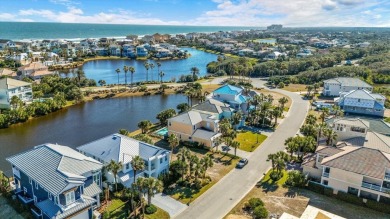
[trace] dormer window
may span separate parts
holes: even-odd
[[[71,192],[65,193],[65,197],[66,205],[68,205],[74,202],[75,202],[75,195],[74,191],[69,191]]]

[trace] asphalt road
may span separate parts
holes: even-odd
[[[263,176],[271,166],[270,162],[267,162],[267,155],[284,149],[284,141],[289,137],[296,135],[306,116],[309,108],[309,103],[298,94],[282,90],[275,89],[272,91],[277,91],[290,97],[293,101],[288,114],[282,123],[272,135],[266,139],[258,149],[253,152],[249,158],[249,163],[242,169],[234,169],[216,184],[201,196],[191,203],[189,207],[175,218],[180,219],[216,219],[223,218],[256,184]],[[256,87],[261,87],[265,82],[258,79],[252,79],[252,84]]]

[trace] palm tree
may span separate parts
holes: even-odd
[[[235,113],[232,117],[232,121],[233,127],[234,125],[236,129],[237,127],[236,125],[240,124],[241,121],[243,117],[243,115],[241,111],[239,111]]]
[[[133,84],[133,75],[135,72],[135,68],[133,66],[129,66],[129,70],[131,74],[131,87]]]
[[[145,169],[145,162],[141,157],[137,155],[136,157],[135,155],[131,161],[131,165],[133,170],[134,183],[135,185],[136,179],[136,175],[137,171],[141,171]]]
[[[338,117],[342,117],[344,113],[343,114],[343,110],[339,107],[341,106],[336,106],[335,104],[332,108],[332,110],[336,118]]]
[[[191,69],[191,73],[193,76],[193,81],[195,81],[195,76],[199,74],[199,69],[196,67],[191,67],[190,71]]]
[[[163,188],[163,182],[155,178],[151,177],[149,178],[145,178],[143,181],[143,186],[145,189],[147,194],[148,200],[148,204],[150,207],[151,203],[151,199],[154,195],[156,193],[162,192]]]
[[[157,64],[157,69],[158,67],[157,72],[159,78],[160,75],[160,71],[161,63],[159,62],[155,63]]]
[[[119,132],[118,133],[122,135],[128,136],[129,132],[128,130],[124,129],[119,129]]]
[[[271,103],[267,101],[268,102],[263,102],[260,106],[260,111],[263,117],[262,124],[263,128],[265,124],[265,118],[267,117],[267,113],[268,114],[271,107]]]
[[[275,154],[269,154],[266,161],[271,161],[272,170],[274,171],[277,158],[277,155]]]
[[[127,72],[129,71],[129,67],[128,66],[124,66],[123,69],[123,70],[125,74],[125,86],[127,86]]]
[[[168,138],[168,141],[171,148],[171,158],[170,158],[172,162],[173,151],[175,147],[176,148],[179,144],[179,140],[175,134],[170,134]]]
[[[144,134],[149,130],[152,125],[152,123],[148,120],[143,120],[139,122],[138,125],[138,126],[141,130],[142,134]]]
[[[275,107],[271,112],[271,114],[274,118],[275,119],[275,123],[274,125],[276,128],[277,124],[277,120],[282,114],[282,109],[278,107]]]
[[[159,75],[161,79],[161,85],[163,82],[163,77],[165,74],[162,70],[159,74]]]
[[[150,65],[147,61],[145,63],[144,61],[144,66],[146,70],[146,82],[148,82],[148,73]]]
[[[230,146],[234,148],[234,155],[236,156],[237,147],[238,149],[240,145],[240,142],[236,141],[232,141],[230,145]]]
[[[284,97],[283,97],[278,100],[278,101],[282,109],[284,109],[285,104],[288,102],[288,98]]]
[[[119,77],[120,69],[118,68],[115,70],[118,76],[118,91],[119,89]]]
[[[322,108],[321,111],[322,112],[320,116],[321,120],[322,125],[323,124],[325,120],[326,117],[329,116],[329,108]]]
[[[321,124],[317,124],[315,127],[317,134],[317,146],[319,145],[319,141],[322,136],[323,136],[325,128],[326,129],[327,129],[327,125],[323,123],[319,123]]]
[[[213,164],[212,158],[208,155],[204,156],[200,161],[200,164],[204,170],[203,175],[203,179],[205,176],[206,172],[208,168],[212,167],[214,163]]]
[[[332,145],[334,140],[335,142],[337,139],[337,134],[333,129],[329,128],[328,128],[324,130],[324,135],[326,138],[326,144],[328,145]]]
[[[151,70],[151,79],[153,82],[153,70],[155,66],[153,63],[150,63],[149,66]]]
[[[314,115],[311,114],[307,116],[306,121],[305,119],[306,124],[313,125],[316,123],[317,119],[315,115]]]
[[[107,167],[107,171],[109,171],[114,175],[115,189],[116,191],[117,189],[117,176],[118,172],[122,169],[122,164],[123,163],[119,162],[118,163],[113,160],[111,160]]]
[[[309,97],[311,96],[311,92],[314,88],[313,85],[308,85],[307,87],[306,85],[307,92],[306,96]]]

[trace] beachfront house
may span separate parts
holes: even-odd
[[[18,72],[21,76],[22,77],[30,77],[36,80],[36,79],[40,79],[45,76],[54,74],[48,70],[48,66],[46,66],[40,62],[33,62],[31,63],[30,63],[18,68]]]
[[[136,55],[139,57],[146,57],[148,54],[148,52],[146,48],[144,47],[146,46],[141,45],[143,46],[137,46],[136,49]]]
[[[386,97],[380,94],[372,93],[364,89],[354,90],[347,92],[341,92],[339,98],[335,98],[335,104],[341,107],[345,113],[360,114],[365,115],[378,116],[383,117],[385,110],[385,103]]]
[[[0,79],[0,109],[10,109],[11,107],[11,101],[13,96],[17,96],[23,103],[27,103],[32,101],[33,98],[32,85],[33,84],[22,81],[9,78],[2,78],[4,79]]]
[[[93,219],[93,209],[100,205],[101,182],[101,174],[102,164],[94,159],[87,157],[68,147],[52,144],[44,144],[35,147],[32,149],[7,158],[7,162],[11,162],[15,187],[15,193],[20,201],[24,204],[31,206],[31,210],[35,218],[49,219],[56,218]]]
[[[324,88],[322,92],[323,97],[324,96],[338,96],[343,92],[349,92],[353,90],[361,90],[363,89],[370,92],[372,91],[373,87],[365,82],[357,78],[343,77],[339,77],[337,78],[329,79],[324,81]]]
[[[101,162],[106,166],[113,160],[117,163],[121,162],[122,167],[117,176],[117,182],[121,183],[126,187],[131,187],[134,180],[134,178],[143,177],[153,177],[157,178],[161,174],[169,172],[169,164],[170,152],[166,150],[150,144],[119,134],[113,134],[102,138],[83,145],[77,148],[80,152]],[[142,171],[138,171],[134,177],[131,161],[135,156],[139,156],[145,161],[145,169]],[[108,182],[113,183],[115,176],[110,172],[106,172],[105,175]]]

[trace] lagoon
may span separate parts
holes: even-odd
[[[125,84],[125,76],[123,70],[123,66],[131,66],[135,67],[135,72],[133,76],[133,83],[147,80],[146,79],[146,70],[144,66],[145,61],[135,60],[111,60],[98,60],[86,62],[82,67],[83,70],[87,78],[93,79],[97,82],[100,80],[105,80],[107,84],[118,84],[118,76],[115,71],[118,67],[121,71],[119,74],[119,84]],[[163,78],[164,81],[171,81],[174,77],[177,81],[180,76],[190,74],[191,67],[195,67],[199,68],[199,75],[203,76],[207,74],[207,69],[206,67],[209,62],[217,60],[218,55],[191,48],[181,48],[181,50],[187,50],[191,54],[190,58],[178,60],[163,60],[159,61],[161,64],[160,71],[162,71],[166,74]],[[158,74],[157,61],[152,60],[148,60],[148,62],[153,63],[155,67],[154,69],[149,69],[148,76],[149,80],[158,80]],[[130,83],[131,72],[127,72],[128,83]]]
[[[22,124],[14,125],[6,129],[0,129],[0,170],[9,170],[11,167],[5,158],[29,149],[34,146],[46,143],[56,143],[74,148],[86,143],[116,132],[122,128],[132,131],[136,130],[138,122],[142,120],[150,120],[157,123],[156,114],[163,110],[170,108],[175,108],[180,103],[186,102],[186,97],[182,95],[155,95],[153,96],[147,96],[96,100],[72,106],[58,111],[45,116],[32,119]]]

